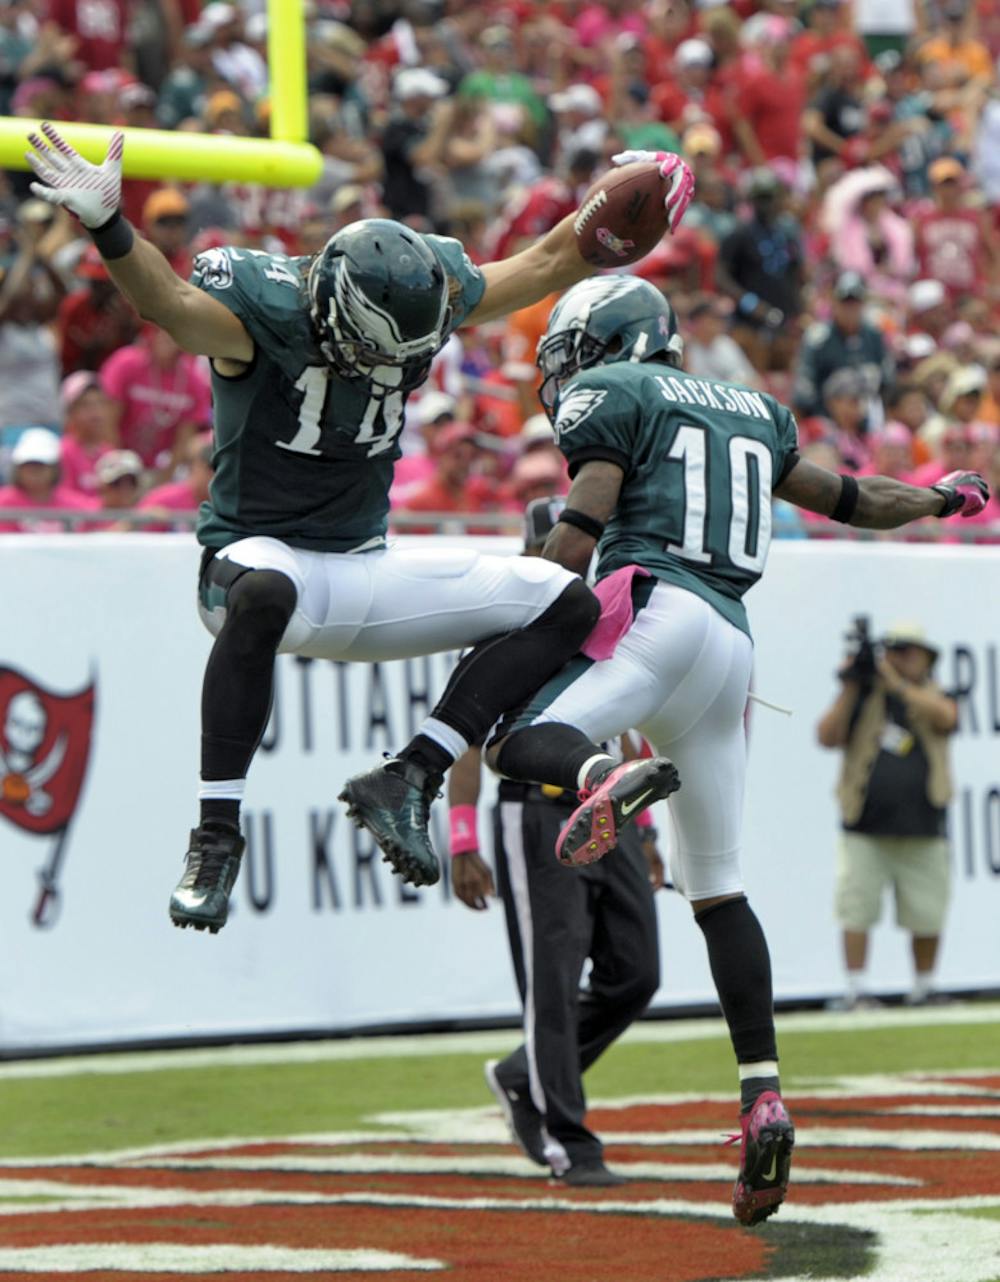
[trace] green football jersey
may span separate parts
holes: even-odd
[[[196,258],[191,282],[224,304],[240,318],[255,344],[254,360],[238,378],[212,373],[215,467],[209,502],[201,506],[197,537],[206,547],[219,548],[247,536],[270,536],[309,550],[344,552],[379,546],[384,542],[394,462],[399,458],[406,392],[398,391],[375,395],[367,380],[343,378],[325,362],[317,347],[310,320],[305,277],[311,260],[236,248],[207,250]],[[456,328],[481,300],[486,283],[456,240],[429,235],[422,237],[442,264],[451,285],[451,329]]]
[[[558,443],[573,473],[586,461],[600,458],[620,464],[625,472],[618,504],[598,545],[598,579],[630,563],[640,565],[658,578],[698,594],[749,636],[749,626],[741,597],[763,572],[771,534],[771,491],[785,473],[797,450],[797,426],[791,413],[771,396],[736,385],[695,377],[659,362],[606,364],[576,374],[561,391],[555,425]]]

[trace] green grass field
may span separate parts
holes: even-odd
[[[628,1189],[630,1221],[668,1213],[689,1234],[705,1214],[700,1242],[718,1243],[722,1265],[687,1254],[683,1264],[645,1257],[637,1237],[633,1265],[620,1276],[662,1282],[729,1282],[729,1278],[869,1278],[877,1282],[910,1282],[912,1263],[891,1263],[903,1215],[910,1238],[926,1223],[946,1225],[941,1241],[952,1241],[956,1222],[975,1227],[975,1266],[957,1282],[1000,1282],[1000,1006],[972,1002],[968,1006],[847,1016],[792,1015],[779,1019],[784,1089],[796,1117],[800,1142],[794,1171],[803,1176],[780,1215],[752,1234],[725,1220],[728,1175],[709,1170],[702,1184],[678,1184],[677,1161],[735,1164],[735,1154],[699,1137],[657,1139],[677,1122],[722,1130],[736,1094],[731,1051],[719,1020],[642,1022],[588,1074],[587,1087],[611,1163],[638,1174]],[[80,1202],[69,1182],[94,1169],[121,1194],[122,1150],[197,1147],[199,1154],[219,1141],[219,1157],[185,1157],[173,1166],[196,1168],[223,1200],[241,1165],[304,1196],[305,1171],[327,1183],[313,1195],[345,1216],[345,1242],[367,1222],[340,1210],[343,1200],[404,1207],[362,1232],[386,1247],[422,1197],[440,1198],[453,1214],[472,1188],[483,1203],[464,1211],[463,1228],[515,1207],[531,1192],[531,1205],[589,1212],[570,1219],[602,1230],[609,1220],[591,1205],[565,1206],[565,1191],[548,1183],[504,1141],[482,1080],[483,1060],[514,1045],[513,1032],[398,1039],[362,1039],[13,1062],[0,1069],[0,1235],[0,1277],[76,1274],[90,1258],[79,1248],[50,1244],[111,1231],[103,1202]],[[926,1198],[947,1199],[948,1181],[931,1194],[921,1140],[902,1139],[891,1161],[854,1141],[824,1138],[832,1114],[846,1125],[888,1126],[878,1093],[892,1097],[892,1126],[926,1100],[915,1074],[937,1074],[935,1105],[923,1120],[937,1178],[947,1163],[956,1165],[954,1205],[937,1208]],[[306,1267],[316,1227],[303,1225],[288,1273],[405,1278],[414,1266],[385,1265]],[[426,1246],[457,1279],[546,1277],[522,1263],[505,1270],[448,1254],[465,1233]],[[210,1253],[232,1249],[214,1242],[198,1257],[212,1271],[240,1279],[274,1276],[274,1270]],[[849,1190],[845,1213],[853,1238],[823,1228],[830,1201],[840,1203],[839,1168],[872,1185]],[[584,1239],[564,1282],[604,1279],[600,1241]],[[131,1245],[107,1279],[165,1276],[153,1251],[139,1269]],[[176,1179],[169,1161],[141,1158],[159,1188]],[[705,1097],[660,1121],[650,1109],[676,1109],[675,1094]],[[129,1192],[110,1225],[130,1224],[138,1213]],[[957,1274],[929,1267],[922,1279],[951,1281]],[[21,1180],[23,1171],[47,1181],[41,1193]],[[186,1174],[170,1205],[191,1196]],[[883,1208],[888,1256],[878,1253]],[[257,1153],[284,1154],[273,1170]],[[171,1278],[206,1270],[181,1264]],[[943,1125],[954,1126],[954,1144],[939,1137]],[[23,1270],[6,1272],[12,1259],[27,1261]],[[961,1073],[974,1075],[956,1088],[950,1079]],[[57,1211],[69,1218],[53,1237]],[[970,1134],[978,1148],[962,1149]]]

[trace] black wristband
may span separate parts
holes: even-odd
[[[104,260],[114,260],[126,256],[132,249],[135,237],[134,230],[119,208],[108,221],[97,228],[87,229],[97,249]]]
[[[858,502],[859,488],[857,480],[852,476],[845,474],[841,474],[842,488],[836,505],[830,516],[831,520],[847,524],[854,513]]]
[[[954,488],[937,484],[928,487],[942,497],[943,503],[941,510],[936,514],[938,519],[943,519],[949,517],[959,511],[963,502],[962,497]]]
[[[605,524],[578,509],[564,508],[559,517],[557,523],[565,523],[579,529],[596,540],[600,539],[604,532]]]

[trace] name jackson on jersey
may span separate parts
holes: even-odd
[[[340,375],[318,350],[305,283],[311,259],[233,248],[207,250],[196,258],[191,282],[220,301],[238,316],[256,345],[253,361],[239,376],[225,377],[213,369],[215,471],[209,502],[202,505],[198,525],[198,541],[215,550],[244,537],[267,535],[310,550],[344,552],[375,548],[384,543],[389,505],[388,498],[408,391],[391,387],[396,370],[378,367],[378,381]],[[448,279],[450,307],[441,343],[479,303],[486,284],[458,241],[430,235],[420,237],[438,260]]]

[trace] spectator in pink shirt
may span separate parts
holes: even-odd
[[[146,326],[136,342],[119,350],[106,360],[100,371],[101,384],[117,408],[120,445],[138,452],[146,468],[154,470],[165,481],[185,457],[188,444],[198,431],[211,423],[210,379],[202,358],[184,352],[166,332],[154,326]]]
[[[189,472],[183,480],[165,483],[149,491],[136,505],[136,511],[161,513],[164,518],[164,524],[151,524],[138,527],[143,530],[160,532],[172,528],[169,519],[172,512],[195,512],[208,498],[210,485],[214,472],[212,460],[213,454],[213,443],[209,433],[188,440],[185,461]]]
[[[90,371],[75,371],[63,380],[61,394],[64,417],[64,432],[61,442],[61,478],[64,485],[86,494],[97,494],[99,483],[95,470],[98,460],[113,448],[116,441],[115,414],[96,374]]]
[[[96,500],[60,484],[60,438],[48,428],[33,427],[27,429],[18,440],[11,454],[11,483],[0,489],[0,532],[23,532],[40,533],[61,532],[67,528],[87,528],[83,527],[67,527],[61,520],[45,517],[2,520],[4,510],[27,508],[63,508],[75,510],[93,510],[98,506]]]

